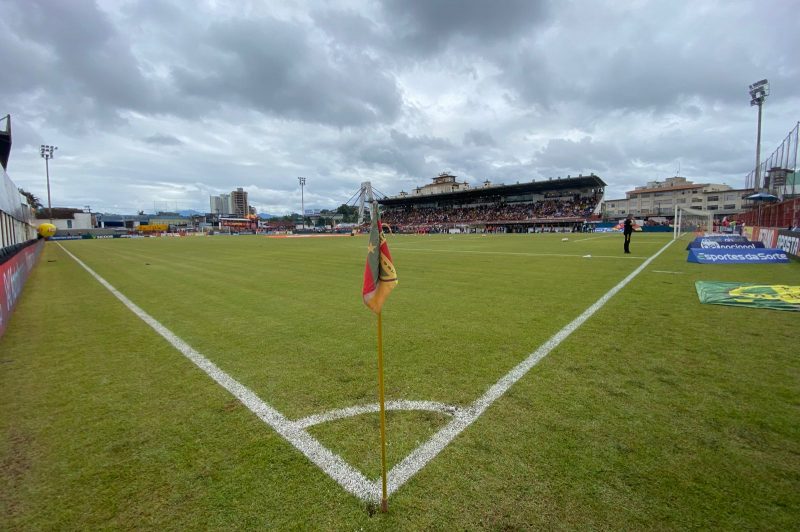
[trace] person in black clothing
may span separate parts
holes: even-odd
[[[629,254],[630,250],[629,248],[631,237],[633,230],[633,226],[632,215],[629,214],[626,218],[624,222],[623,235],[624,233],[624,253]]]

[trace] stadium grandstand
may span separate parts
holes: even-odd
[[[479,187],[470,187],[466,182],[458,182],[453,174],[443,173],[433,179],[433,183],[416,189],[410,194],[402,192],[397,196],[378,200],[382,207],[382,221],[397,232],[437,233],[446,232],[492,232],[515,233],[581,231],[600,220],[599,211],[606,183],[594,174],[507,185],[494,185],[487,180]]]

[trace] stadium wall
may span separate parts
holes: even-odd
[[[3,281],[0,285],[0,337],[4,334],[13,311],[19,299],[28,276],[36,264],[44,245],[44,240],[31,242],[0,265],[0,277]]]

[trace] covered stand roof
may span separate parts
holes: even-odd
[[[379,200],[380,204],[388,207],[405,205],[424,204],[433,202],[462,201],[474,200],[488,196],[500,196],[518,195],[530,193],[537,194],[584,188],[603,188],[607,184],[599,177],[591,173],[590,175],[557,179],[552,179],[508,185],[487,186],[459,191],[425,195],[413,196],[392,197]]]

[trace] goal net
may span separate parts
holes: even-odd
[[[694,234],[700,233],[704,234],[713,232],[713,214],[709,211],[689,208],[680,206],[676,206],[675,210],[674,227],[674,239],[679,238],[687,233]]]

